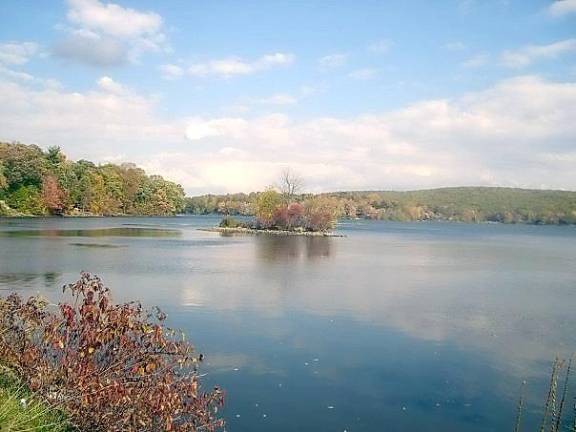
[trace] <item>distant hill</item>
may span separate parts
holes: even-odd
[[[367,191],[337,192],[322,194],[338,199],[341,217],[404,221],[436,220],[478,223],[486,222],[542,224],[576,224],[576,191],[536,190],[494,187],[454,187],[425,190],[399,192],[395,191]],[[253,206],[258,194],[250,194],[206,195],[186,199],[185,211],[189,213],[202,214],[212,213],[253,215]],[[301,195],[297,199],[304,200],[311,195]]]

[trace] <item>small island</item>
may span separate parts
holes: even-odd
[[[254,207],[254,218],[246,221],[238,220],[226,214],[218,226],[204,230],[226,234],[259,234],[289,236],[308,236],[341,237],[345,236],[333,232],[339,216],[339,204],[336,199],[324,196],[307,196],[303,199],[301,194],[298,194],[303,184],[302,180],[288,169],[282,173],[278,186],[269,188],[258,195]]]

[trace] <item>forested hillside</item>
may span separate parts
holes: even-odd
[[[16,143],[0,143],[0,216],[35,215],[171,215],[182,211],[184,207],[184,192],[181,186],[155,175],[148,176],[144,171],[133,164],[108,164],[98,165],[86,160],[72,161],[67,159],[57,146],[44,151],[36,145],[27,145]]]
[[[340,217],[402,221],[439,220],[467,222],[489,222],[547,224],[576,224],[576,192],[483,187],[459,187],[405,192],[379,191],[353,192],[340,192],[321,194],[338,199]],[[186,212],[200,214],[215,213],[253,215],[258,193],[250,194],[216,195],[206,195],[186,199]],[[310,195],[299,195],[298,199],[303,201]]]
[[[248,194],[208,195],[186,198],[182,187],[157,175],[149,175],[132,163],[97,165],[87,160],[71,161],[55,146],[44,151],[39,146],[14,143],[0,143],[0,216],[40,215],[171,215],[182,212],[197,214],[255,215],[261,191]],[[320,197],[330,197],[337,206],[338,216],[344,218],[360,218],[403,221],[432,220],[545,224],[576,224],[576,192],[564,191],[482,187],[459,187],[404,192],[384,191],[340,192],[321,194]],[[294,201],[303,203],[312,197],[309,193],[293,196]]]

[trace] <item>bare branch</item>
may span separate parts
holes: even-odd
[[[302,192],[304,185],[303,179],[289,168],[286,168],[282,171],[279,182],[278,187],[286,201],[289,202],[293,200],[294,196]]]

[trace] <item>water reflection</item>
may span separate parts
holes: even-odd
[[[79,243],[75,242],[77,243],[70,243],[71,246],[83,247],[90,248],[115,248],[126,247],[126,245],[104,244],[106,243]]]
[[[285,236],[267,235],[263,235],[255,237],[256,255],[259,260],[267,262],[286,262],[308,260],[312,260],[331,257],[333,250],[333,242],[335,239],[328,237]]]
[[[61,278],[62,274],[57,272],[45,272],[40,274],[36,273],[0,273],[0,290],[16,290],[36,285],[40,281],[45,288],[53,288],[57,285],[61,284]]]
[[[0,237],[45,237],[49,238],[54,237],[174,237],[180,235],[181,231],[172,229],[131,228],[125,228],[113,227],[115,228],[91,229],[51,229],[29,230],[20,230],[0,231]]]
[[[223,237],[195,229],[218,223],[208,219],[181,218],[160,221],[123,219],[130,227],[118,227],[118,220],[52,220],[27,222],[39,231],[23,234],[0,233],[0,286],[39,289],[75,280],[80,269],[100,274],[118,301],[140,299],[147,305],[159,304],[169,312],[170,324],[183,329],[207,356],[208,381],[224,385],[230,393],[229,429],[254,431],[331,430],[388,431],[490,431],[510,429],[521,379],[544,386],[552,357],[574,349],[576,286],[576,232],[570,228],[560,231],[526,227],[362,223],[358,231],[351,222],[346,238],[254,236]],[[124,233],[126,238],[42,240],[57,232],[56,237],[96,237]],[[178,222],[180,230],[159,230],[172,222]],[[543,389],[531,387],[539,402]],[[23,231],[26,226],[11,225],[9,229]],[[60,300],[55,291],[52,300]]]

